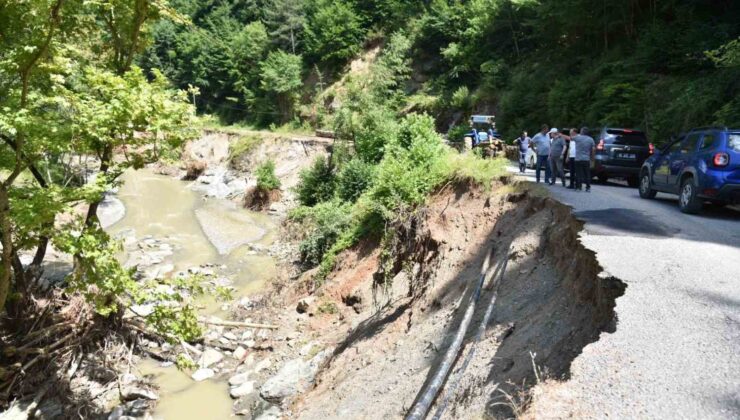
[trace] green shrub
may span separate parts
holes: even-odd
[[[464,125],[455,125],[448,130],[447,136],[448,140],[452,142],[461,142],[464,140],[465,134],[471,132],[471,127]]]
[[[374,165],[365,162],[358,158],[354,158],[345,164],[339,173],[337,179],[337,194],[339,198],[345,201],[352,202],[356,201],[365,190],[372,184],[375,172]]]
[[[352,204],[336,201],[329,201],[320,203],[313,207],[302,207],[291,212],[290,218],[295,221],[301,222],[307,231],[306,237],[300,244],[301,261],[308,267],[313,267],[319,264],[326,253],[334,246],[341,234],[349,229],[352,219]]]
[[[257,186],[262,189],[267,190],[274,190],[280,188],[281,183],[275,174],[275,164],[272,160],[268,160],[257,167],[255,171],[256,176],[257,180]]]
[[[335,184],[335,178],[331,167],[327,159],[323,157],[319,157],[314,162],[311,167],[303,170],[299,176],[300,180],[296,190],[298,198],[301,204],[307,206],[313,206],[318,203],[330,200],[334,196]]]

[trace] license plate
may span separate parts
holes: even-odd
[[[636,154],[626,153],[617,153],[616,156],[617,158],[626,159],[632,159],[632,160],[636,159]]]

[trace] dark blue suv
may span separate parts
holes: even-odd
[[[681,211],[687,213],[698,213],[706,201],[719,205],[734,203],[740,203],[740,129],[729,129],[725,127],[708,127],[694,129],[682,135],[646,160],[642,166],[640,174],[639,194],[643,198],[654,198],[657,192],[679,194],[679,206]]]

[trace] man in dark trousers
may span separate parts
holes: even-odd
[[[540,132],[531,139],[531,143],[537,155],[537,160],[535,173],[536,177],[536,182],[539,183],[541,171],[544,165],[545,173],[545,182],[549,182],[551,172],[549,163],[550,147],[550,138],[548,134],[549,127],[546,125],[542,125]]]
[[[582,127],[579,135],[573,138],[576,147],[575,160],[575,167],[577,176],[576,181],[576,191],[581,191],[584,183],[586,184],[586,192],[590,192],[591,173],[590,170],[591,161],[594,157],[595,151],[595,143],[593,138],[589,136],[588,128]]]
[[[530,139],[525,130],[520,137],[514,140],[514,144],[518,146],[519,158],[519,167],[520,173],[524,173],[526,169],[526,157],[528,150],[530,146]]]

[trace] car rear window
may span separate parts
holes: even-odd
[[[731,133],[728,137],[728,148],[736,152],[740,152],[740,133]]]
[[[629,130],[607,129],[606,131],[605,142],[618,145],[641,146],[647,146],[648,142],[645,134],[639,131]]]

